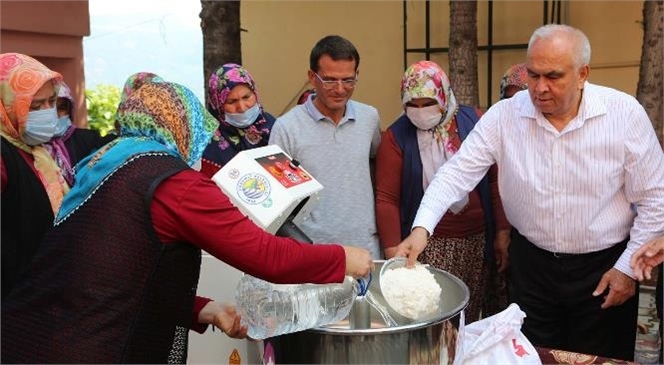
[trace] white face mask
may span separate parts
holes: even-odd
[[[31,146],[35,146],[50,141],[56,133],[58,124],[58,118],[56,108],[54,108],[31,111],[28,114],[25,129],[22,138],[25,143]]]
[[[71,121],[70,116],[66,115],[65,116],[58,118],[58,121],[56,125],[56,131],[54,135],[57,137],[63,136],[69,128],[71,125]]]
[[[257,101],[254,106],[248,109],[241,113],[225,113],[225,121],[234,126],[238,128],[246,128],[253,124],[259,116],[260,112],[260,107]]]
[[[439,124],[442,118],[442,113],[438,104],[435,105],[433,105],[421,108],[409,107],[406,108],[406,114],[414,125],[421,130],[429,130],[433,128]]]

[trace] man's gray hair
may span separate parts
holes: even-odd
[[[576,69],[589,64],[591,55],[591,48],[590,43],[586,35],[580,30],[569,25],[557,24],[547,24],[536,29],[533,33],[528,44],[528,49],[529,51],[535,41],[539,39],[548,39],[556,36],[562,33],[575,41],[575,47],[573,57],[574,64]]]

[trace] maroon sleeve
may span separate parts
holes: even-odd
[[[389,129],[384,132],[377,152],[376,163],[376,216],[378,235],[383,249],[397,246],[401,241],[400,206],[401,184],[401,180],[403,160],[402,153],[395,140],[393,135]]]
[[[322,283],[341,282],[345,275],[345,252],[339,244],[313,244],[302,243],[290,238],[278,237],[266,232],[252,222],[237,209],[214,182],[200,173],[193,170],[185,170],[170,177],[160,184],[155,193],[151,205],[152,223],[159,237],[164,243],[175,242],[186,242],[194,245],[241,271],[274,283]]]
[[[202,334],[207,330],[208,324],[198,323],[198,317],[200,312],[208,303],[212,301],[212,299],[206,297],[196,296],[194,301],[194,305],[192,315],[192,324],[190,329]]]
[[[508,230],[512,228],[506,217],[504,211],[499,191],[498,184],[498,170],[497,165],[492,165],[489,170],[490,193],[491,195],[493,212],[494,214],[496,226],[496,230]]]

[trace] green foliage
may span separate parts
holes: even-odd
[[[121,89],[113,85],[102,84],[98,84],[95,89],[89,89],[85,91],[88,117],[88,124],[90,129],[99,130],[101,135],[104,136],[114,129],[115,117],[121,93]]]

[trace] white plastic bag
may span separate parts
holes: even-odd
[[[454,365],[470,365],[475,364],[479,365],[492,364],[513,364],[542,365],[541,360],[534,347],[521,331],[521,326],[526,315],[517,304],[512,303],[508,308],[501,312],[489,317],[465,326],[461,323],[458,338]]]

